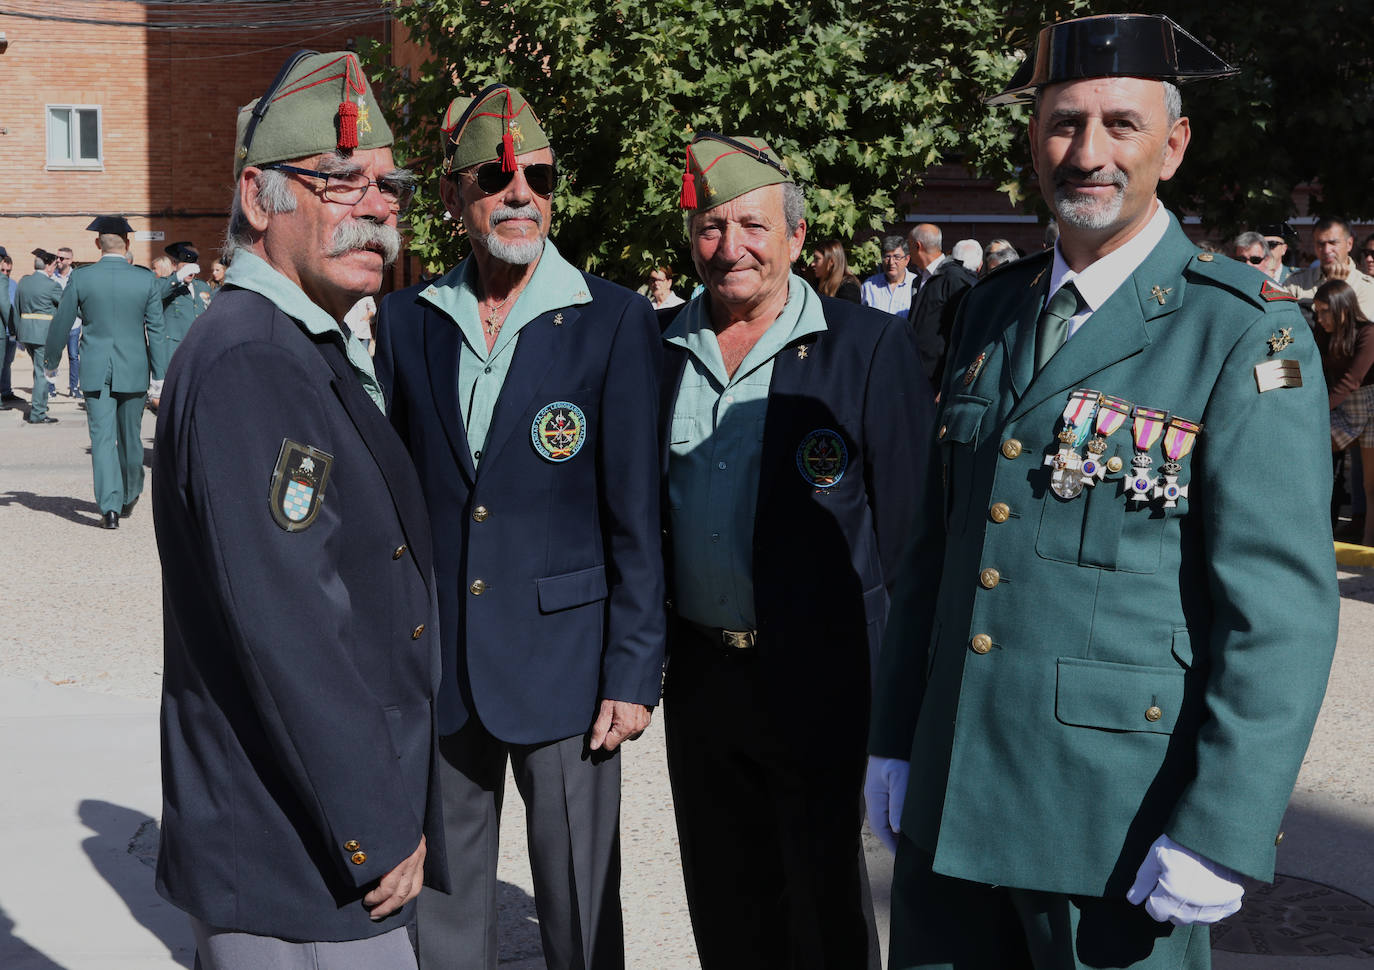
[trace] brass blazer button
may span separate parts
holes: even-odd
[[[979,579],[981,585],[987,589],[991,589],[997,586],[1000,582],[1000,574],[997,569],[990,567],[982,570]]]
[[[1152,722],[1157,722],[1162,716],[1162,710],[1157,706],[1151,706],[1146,710],[1145,715],[1146,720]]]
[[[1002,502],[997,502],[991,506],[989,513],[992,521],[999,524],[1004,523],[1009,519],[1010,513],[1009,504]]]
[[[976,653],[982,655],[988,653],[992,647],[992,642],[990,636],[983,634],[978,634],[971,639],[971,649]]]
[[[345,843],[343,847],[345,851],[352,852],[359,850],[360,844],[355,840],[350,840]]]
[[[1123,467],[1123,460],[1118,456],[1112,456],[1106,463],[1107,471],[1114,474],[1120,472]]]
[[[1280,845],[1283,841],[1285,837],[1285,832],[1281,831],[1276,835],[1275,842],[1276,846]]]
[[[395,549],[393,553],[393,560],[399,560],[404,555],[407,550],[407,546],[403,544]]]
[[[413,640],[419,640],[425,629],[425,624],[419,624],[414,629],[411,635]]]
[[[475,579],[470,586],[470,592],[474,595],[480,595],[487,589],[487,584],[481,579]]]
[[[477,522],[484,522],[488,518],[489,512],[485,506],[479,505],[472,510],[472,518]]]
[[[1019,457],[1023,450],[1023,446],[1019,440],[1013,438],[1005,441],[1001,447],[1002,454],[1006,459],[1013,460]]]
[[[351,862],[356,865],[361,865],[365,863],[367,859],[366,852],[358,851],[351,856]]]
[[[939,429],[938,434],[938,438],[942,439],[946,436],[947,432],[947,425],[942,425]]]

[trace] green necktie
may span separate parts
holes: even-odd
[[[1037,374],[1067,340],[1069,320],[1080,310],[1080,296],[1073,283],[1069,282],[1060,287],[1051,298],[1037,321],[1035,349],[1035,367]]]

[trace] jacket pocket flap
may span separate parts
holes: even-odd
[[[604,566],[599,565],[593,567],[559,575],[536,579],[540,611],[546,613],[555,612],[605,599],[608,593]]]
[[[1178,718],[1184,695],[1185,674],[1181,669],[1149,667],[1060,657],[1057,670],[1056,716],[1063,724],[1109,730],[1171,734]]]
[[[975,441],[982,418],[991,403],[990,399],[967,395],[957,395],[943,414],[941,441],[947,443],[969,443]]]

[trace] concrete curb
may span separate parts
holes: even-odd
[[[1341,566],[1367,568],[1374,567],[1374,548],[1357,544],[1335,541],[1334,546],[1337,564]]]

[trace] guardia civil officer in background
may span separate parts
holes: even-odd
[[[19,342],[30,355],[33,365],[33,390],[26,420],[29,425],[57,424],[58,419],[47,414],[51,386],[45,361],[59,361],[65,342],[67,330],[63,332],[63,344],[49,353],[45,353],[45,344],[48,340],[49,328],[58,304],[64,293],[63,287],[51,276],[50,271],[57,261],[56,255],[41,249],[34,249],[34,272],[18,280],[17,293],[16,333]]]
[[[663,442],[667,488],[665,553],[673,615],[664,702],[667,750],[689,907],[702,968],[860,969],[879,964],[877,940],[865,924],[867,886],[861,863],[862,788],[870,681],[888,610],[890,586],[909,528],[928,450],[934,405],[902,318],[821,295],[790,269],[806,239],[804,195],[785,162],[759,137],[702,133],[689,145],[682,197],[693,260],[706,291],[680,309],[664,335]]]
[[[203,324],[191,328],[170,365],[157,421],[154,515],[164,586],[165,666],[162,713],[163,821],[157,873],[158,892],[190,915],[201,970],[415,970],[409,930],[422,881],[446,886],[435,758],[434,700],[439,664],[429,522],[413,467],[383,414],[383,399],[367,353],[339,322],[352,304],[380,288],[385,268],[399,253],[398,215],[411,196],[413,180],[393,163],[391,132],[354,54],[301,52],[289,59],[263,96],[239,111],[228,243],[233,265]]]
[[[932,513],[918,530],[899,586],[877,681],[868,790],[873,829],[896,843],[890,967],[1205,968],[1210,962],[1208,925],[1240,907],[1243,876],[1271,880],[1281,821],[1322,699],[1334,647],[1339,601],[1327,508],[1331,485],[1326,401],[1317,350],[1292,297],[1256,268],[1197,250],[1156,196],[1156,185],[1177,172],[1191,137],[1176,83],[1234,73],[1213,53],[1164,16],[1124,15],[1076,19],[1047,27],[999,103],[1034,104],[1029,138],[1040,186],[1061,227],[1054,249],[1007,265],[969,292],[942,392],[934,482],[921,507]]]
[[[120,517],[130,515],[143,489],[144,475],[141,418],[150,377],[161,378],[167,361],[159,283],[149,270],[129,264],[125,257],[132,228],[122,216],[100,216],[87,225],[102,256],[95,262],[73,271],[46,336],[45,359],[58,360],[74,321],[81,317],[80,377],[90,437],[95,497],[105,529],[117,529]]]
[[[199,255],[189,241],[177,241],[163,248],[172,261],[172,272],[160,280],[164,325],[164,341],[166,345],[166,357],[169,361],[195,319],[208,308],[210,289],[208,285],[195,277],[202,271],[198,265]],[[161,393],[161,382],[157,380],[149,390],[150,404],[155,410]]]

